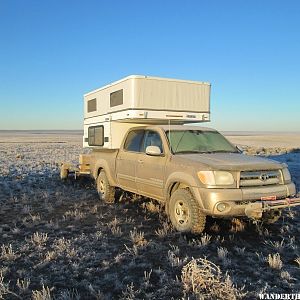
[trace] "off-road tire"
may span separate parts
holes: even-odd
[[[169,215],[171,221],[176,230],[180,232],[188,232],[196,234],[202,233],[205,228],[206,221],[206,217],[200,209],[199,205],[191,193],[189,189],[177,189],[171,196],[168,207]]]
[[[97,186],[97,190],[99,195],[100,200],[104,201],[106,203],[111,204],[115,202],[115,187],[111,186],[104,171],[102,170],[99,174],[96,181]]]
[[[275,210],[273,211],[267,212],[263,214],[262,218],[262,222],[266,224],[273,224],[279,220],[281,216],[281,211],[279,210]]]

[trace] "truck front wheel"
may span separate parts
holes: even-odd
[[[178,231],[183,232],[189,232],[197,234],[202,232],[204,230],[206,221],[206,217],[201,211],[199,205],[191,193],[188,189],[177,189],[171,196],[169,204],[169,214],[171,221],[173,225]]]
[[[106,203],[114,203],[115,201],[115,187],[111,186],[104,171],[102,170],[99,174],[96,181],[97,185],[97,189],[100,199],[102,200]]]

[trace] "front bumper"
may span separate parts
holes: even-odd
[[[296,191],[294,183],[291,183],[282,185],[236,189],[216,189],[194,188],[193,191],[195,198],[199,200],[202,210],[207,215],[218,217],[223,217],[246,216],[253,218],[261,218],[263,212],[270,210],[279,209],[295,206],[300,206],[300,198],[294,198],[290,195],[295,195]],[[225,209],[220,212],[217,208],[220,203],[225,204]],[[267,201],[262,199],[268,199],[268,197],[272,197],[277,200]]]

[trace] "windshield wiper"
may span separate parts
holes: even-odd
[[[192,150],[186,150],[182,151],[178,151],[173,154],[182,154],[197,153],[203,153],[201,154],[206,153],[208,153],[206,151],[202,151]]]
[[[206,153],[239,153],[239,151],[235,151],[225,150],[212,150],[214,151],[209,151]]]
[[[178,151],[173,154],[193,154],[191,153],[205,154],[222,153],[240,153],[237,151],[221,150],[215,150],[211,151],[209,150],[205,151],[189,150],[185,150],[181,151]]]

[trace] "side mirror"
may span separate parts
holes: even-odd
[[[147,146],[146,149],[146,154],[149,155],[154,156],[158,156],[162,154],[160,148],[157,146]]]

